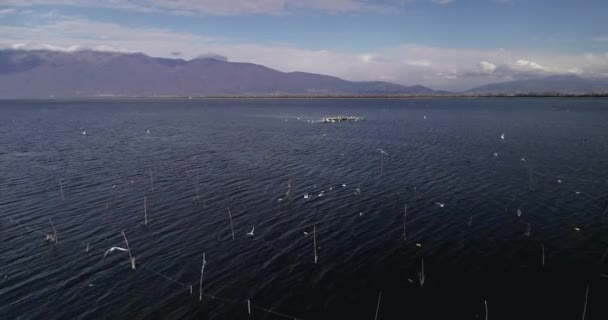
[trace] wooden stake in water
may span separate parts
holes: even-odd
[[[424,261],[422,258],[421,263],[421,272],[419,274],[419,282],[421,287],[423,287],[425,280],[424,265]]]
[[[227,207],[229,218],[231,229],[232,235],[232,239],[235,240],[233,225],[233,222],[230,209],[231,208]]]
[[[204,273],[205,266],[206,264],[206,260],[205,253],[203,253],[203,259],[201,271],[201,275],[199,285],[199,301],[202,301],[202,285]]]
[[[380,290],[377,304],[376,314],[375,312],[375,318],[373,319],[377,320],[378,318],[379,308],[381,299],[381,295],[382,293]]]
[[[199,178],[197,175],[196,182],[196,201],[198,202],[200,197],[199,196]]]
[[[316,236],[316,225],[313,225],[313,236],[314,254],[314,262],[316,265],[318,258],[317,253]]]
[[[132,270],[136,270],[136,262],[135,257],[133,257],[129,246],[127,238],[125,234],[124,229],[122,232],[129,255],[129,259],[131,264],[131,268]]]
[[[150,176],[151,190],[154,191],[154,181],[152,171],[152,169],[150,169],[149,172]]]
[[[588,283],[586,290],[585,297],[585,301],[584,308],[582,316],[582,320],[585,320],[586,316],[586,312],[588,299],[589,285]]]
[[[64,179],[60,178],[59,180],[60,192],[62,200],[65,200],[63,188],[63,184],[62,180]]]
[[[251,310],[250,299],[248,299],[247,302],[248,311],[248,315],[251,315]]]
[[[386,155],[388,156],[388,153],[387,153],[381,149],[378,149],[378,150],[381,154],[381,162],[380,171],[380,175],[382,175],[383,171],[383,156]]]
[[[406,239],[406,224],[407,210],[407,206],[405,203],[404,207],[403,224],[403,237],[405,241]]]
[[[545,255],[544,244],[541,243],[542,259],[542,265],[544,268],[545,262]]]
[[[147,196],[144,196],[144,225],[146,226],[148,225],[147,212]]]
[[[488,320],[488,311],[487,300],[484,300],[485,310],[485,320]]]

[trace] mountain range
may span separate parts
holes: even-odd
[[[364,82],[353,82],[330,76],[301,72],[283,72],[251,63],[230,62],[215,56],[198,58],[193,60],[173,59],[151,57],[141,53],[127,53],[84,51],[75,52],[4,50],[0,52],[0,98],[42,97],[138,96],[201,96],[224,95],[285,95],[296,94],[319,95],[347,94],[360,95],[385,94],[431,94],[435,91],[422,86],[405,86],[393,83],[376,81]]]
[[[141,53],[100,52],[87,50],[72,52],[64,52],[44,50],[0,50],[0,98],[92,97],[101,96],[135,97],[170,96],[265,96],[298,95],[323,96],[328,95],[431,95],[454,94],[443,91],[437,91],[420,85],[408,86],[382,81],[353,82],[331,76],[301,72],[283,72],[252,63],[230,62],[220,56],[212,55],[190,60],[151,57]],[[563,93],[572,94],[608,92],[608,79],[586,79],[571,75],[562,75],[489,84],[456,94],[517,94],[540,93]]]

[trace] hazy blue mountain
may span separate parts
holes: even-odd
[[[78,97],[107,95],[126,96],[185,96],[218,95],[327,94],[427,94],[435,91],[422,86],[407,86],[386,82],[353,82],[330,76],[300,72],[282,72],[256,64],[231,62],[215,58],[203,57],[187,61],[182,59],[155,58],[139,53],[128,53],[81,51],[71,53],[41,50],[34,51],[12,50],[0,50],[0,98],[38,97]]]
[[[520,80],[489,84],[472,89],[467,92],[471,93],[496,94],[540,93],[557,93],[570,94],[593,93],[608,93],[608,79],[591,79],[583,78],[573,75],[558,75],[539,78]]]

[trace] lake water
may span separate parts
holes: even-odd
[[[0,101],[0,319],[282,319],[548,319],[596,319],[608,319],[608,99],[498,98],[494,99],[306,99],[23,101]],[[322,124],[315,121],[334,114],[363,117],[359,122]],[[138,268],[131,271],[128,253],[116,251],[103,255],[112,246],[124,247],[123,229]],[[58,233],[58,245],[45,241],[45,234],[53,234],[52,224]],[[198,301],[203,254],[206,260],[201,297]]]

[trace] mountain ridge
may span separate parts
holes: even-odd
[[[348,81],[337,77],[297,71],[291,72],[283,72],[260,65],[246,62],[231,62],[220,59],[205,57],[190,60],[153,57],[140,53],[101,52],[88,50],[73,52],[62,52],[43,50],[0,50],[0,97],[7,98],[52,97],[79,97],[111,95],[116,96],[181,96],[317,94],[429,94],[438,92],[420,85],[408,86],[382,81]]]

